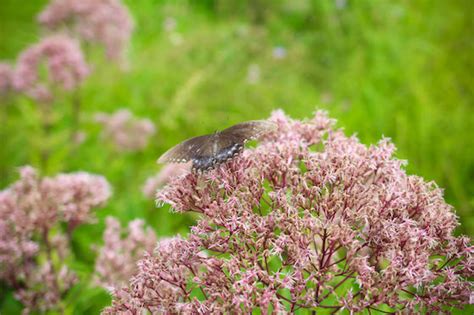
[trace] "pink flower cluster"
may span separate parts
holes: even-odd
[[[122,56],[131,36],[133,29],[133,21],[127,9],[120,0],[52,0],[49,4],[38,16],[38,21],[48,29],[55,30],[63,28],[69,29],[74,34],[87,41],[100,43],[105,46],[108,58],[116,59]]]
[[[23,167],[20,172],[21,178],[8,188],[0,192],[0,280],[5,282],[15,290],[16,297],[24,304],[26,313],[39,310],[57,309],[62,296],[75,281],[75,276],[67,267],[64,261],[69,253],[69,241],[67,237],[79,223],[91,221],[92,217],[91,210],[104,204],[110,195],[110,186],[103,177],[84,173],[62,174],[55,177],[40,179],[34,169],[30,167]],[[62,230],[61,223],[66,223],[66,231]]]
[[[137,219],[129,222],[127,231],[121,228],[119,221],[112,217],[107,217],[106,222],[106,229],[103,236],[104,244],[100,249],[95,268],[96,282],[100,285],[112,291],[116,288],[123,286],[127,282],[129,278],[136,274],[138,270],[137,265],[138,260],[142,258],[145,252],[150,252],[155,248],[157,241],[156,235],[152,229],[144,227],[144,221]],[[124,238],[123,234],[127,235]]]
[[[12,89],[13,85],[13,75],[14,71],[12,66],[10,64],[6,63],[0,62],[0,96],[7,93]]]
[[[121,109],[110,115],[102,113],[96,114],[96,121],[103,125],[102,137],[107,140],[111,141],[117,149],[124,151],[136,151],[144,148],[148,143],[149,139],[155,132],[155,128],[152,122],[148,119],[139,119],[133,116],[131,112],[125,109]]]
[[[60,87],[66,90],[73,90],[81,83],[90,72],[79,45],[75,40],[63,35],[54,35],[43,39],[38,43],[34,44],[24,51],[19,57],[15,73],[13,82],[16,89],[23,92],[40,101],[46,102],[52,100],[54,88]],[[41,65],[44,61],[48,73],[43,73]]]
[[[143,187],[143,193],[146,197],[150,198],[154,197],[157,190],[165,185],[169,182],[174,178],[185,174],[190,172],[192,166],[188,163],[184,164],[179,164],[173,163],[175,164],[168,164],[163,167],[158,173],[151,177],[147,179]]]
[[[472,288],[468,278],[473,276],[473,249],[467,237],[456,237],[451,234],[458,223],[451,207],[445,203],[441,189],[417,176],[407,175],[403,168],[404,162],[393,158],[394,146],[387,138],[367,148],[355,136],[348,137],[334,127],[334,122],[323,112],[317,112],[313,119],[306,121],[292,120],[277,110],[270,119],[278,125],[277,131],[268,134],[256,148],[245,150],[243,154],[214,170],[204,174],[191,173],[183,177],[178,177],[158,193],[158,201],[168,203],[178,212],[198,212],[201,218],[186,239],[174,239],[158,246],[153,253],[140,261],[138,274],[132,277],[128,286],[116,291],[112,306],[105,310],[105,315],[118,313],[139,314],[143,312],[197,314],[223,313],[248,314],[258,308],[264,313],[285,313],[303,310],[336,312],[346,310],[352,313],[388,308],[395,312],[449,312],[450,308],[469,303]]]
[[[111,188],[107,181],[101,176],[92,175],[85,172],[78,172],[73,174],[60,174],[53,178],[47,178],[43,179],[42,184],[43,188],[51,198],[55,200],[56,207],[60,212],[60,217],[62,221],[67,222],[69,228],[74,228],[78,225],[84,223],[90,223],[93,219],[90,212],[93,208],[103,205],[111,195]]]

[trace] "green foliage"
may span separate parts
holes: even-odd
[[[143,217],[162,236],[185,233],[193,222],[193,217],[169,213],[169,207],[157,209],[153,202],[142,197],[141,188],[146,178],[160,169],[155,161],[167,148],[186,138],[220,129],[244,120],[266,118],[273,109],[282,108],[294,118],[308,117],[316,108],[326,108],[348,133],[357,133],[364,143],[374,143],[383,136],[391,137],[399,150],[398,157],[409,161],[408,172],[433,180],[446,189],[446,198],[455,208],[462,222],[459,233],[474,234],[474,108],[473,45],[471,24],[473,12],[470,0],[442,1],[415,0],[383,1],[346,1],[345,7],[337,8],[336,1],[238,1],[210,0],[204,1],[128,0],[127,4],[137,24],[129,54],[129,69],[125,72],[108,62],[98,49],[87,47],[88,59],[92,64],[93,72],[79,92],[82,108],[80,129],[86,132],[87,139],[74,152],[68,140],[72,118],[71,98],[67,96],[54,104],[54,126],[49,138],[42,134],[37,104],[23,97],[11,97],[0,106],[0,138],[2,142],[0,153],[0,188],[5,187],[17,178],[16,167],[26,164],[41,165],[41,148],[50,147],[50,158],[47,166],[42,168],[43,174],[81,170],[105,175],[114,187],[114,196],[105,208],[97,213],[99,224],[83,226],[73,234],[74,268],[87,281],[96,258],[91,246],[100,242],[104,216],[113,215],[125,221]],[[144,152],[119,154],[99,138],[100,127],[92,121],[95,111],[111,112],[125,106],[137,115],[152,119],[159,130]],[[3,0],[0,7],[0,59],[14,61],[20,51],[38,38],[40,32],[34,20],[46,0],[28,0],[20,6],[13,0]],[[68,294],[66,313],[96,313],[111,300],[105,291],[90,288],[84,280]],[[19,307],[7,289],[1,287],[0,313],[16,313]],[[261,73],[260,81],[252,85],[246,81],[248,67],[253,64],[258,65]],[[174,35],[163,31],[163,20],[170,16],[178,21]],[[287,57],[277,60],[271,56],[274,46],[286,47]],[[177,33],[182,37],[182,44],[175,45]]]

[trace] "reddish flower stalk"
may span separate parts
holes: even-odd
[[[91,210],[102,205],[110,197],[110,187],[104,178],[86,173],[62,174],[55,177],[40,179],[34,169],[30,167],[23,167],[20,172],[22,178],[8,188],[0,192],[0,280],[5,282],[13,288],[16,296],[24,305],[24,314],[33,311],[61,310],[61,298],[76,281],[74,273],[69,270],[65,262],[69,254],[69,241],[68,236],[77,225],[86,222],[90,222],[93,218]],[[67,227],[65,231],[60,227],[64,222]]]
[[[451,207],[445,203],[441,188],[416,176],[407,175],[403,168],[404,162],[393,158],[394,146],[387,138],[370,147],[361,144],[356,137],[346,137],[322,111],[309,121],[291,120],[278,110],[270,119],[278,124],[278,130],[268,135],[255,149],[246,149],[242,155],[212,171],[201,175],[193,173],[175,179],[157,194],[158,201],[169,203],[176,212],[198,212],[201,218],[186,239],[176,239],[160,245],[139,263],[139,273],[131,278],[129,286],[116,291],[112,306],[105,310],[105,314],[124,312],[139,314],[144,310],[154,313],[208,314],[213,313],[249,313],[258,308],[263,312],[286,313],[301,309],[360,312],[388,307],[393,312],[448,312],[451,307],[459,307],[470,302],[471,286],[467,278],[473,275],[472,249],[469,239],[451,235],[458,223]]]

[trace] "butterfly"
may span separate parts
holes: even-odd
[[[254,120],[237,124],[221,131],[216,131],[215,133],[196,137],[186,140],[173,147],[166,152],[158,159],[158,163],[183,163],[191,161],[193,170],[201,172],[212,169],[218,165],[231,159],[243,151],[244,145],[246,141],[257,139],[264,134],[275,129],[276,125],[270,121],[262,120]]]

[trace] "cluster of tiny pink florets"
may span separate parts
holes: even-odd
[[[144,195],[148,198],[154,198],[155,194],[157,190],[163,187],[174,178],[185,174],[191,172],[191,166],[189,163],[183,164],[167,164],[157,173],[155,175],[148,178],[145,183],[142,190]]]
[[[124,151],[136,151],[144,148],[148,143],[150,138],[155,132],[155,125],[148,119],[141,119],[137,118],[129,111],[125,109],[121,109],[112,114],[98,113],[95,120],[103,125],[102,136],[105,139],[110,141],[118,149]]]
[[[99,42],[105,46],[109,58],[116,59],[122,58],[126,47],[130,39],[133,28],[133,21],[126,7],[118,0],[53,0],[38,16],[39,22],[47,28],[57,33],[43,38],[37,43],[32,45],[20,54],[15,69],[4,63],[0,63],[0,94],[13,88],[28,95],[38,101],[45,102],[51,102],[58,87],[68,91],[76,89],[89,73],[90,70],[84,58],[79,42],[75,38],[93,42]]]
[[[121,58],[130,39],[133,28],[133,21],[126,7],[118,0],[52,0],[44,10],[39,14],[38,19],[41,24],[49,29],[54,30],[65,28],[85,41],[96,42],[105,46],[108,57],[114,59]]]
[[[118,220],[112,217],[107,217],[106,222],[106,227],[103,237],[104,244],[100,249],[98,257],[96,261],[95,272],[96,283],[112,291],[126,284],[129,278],[136,274],[138,270],[136,265],[139,259],[143,257],[144,252],[151,252],[155,248],[157,240],[156,235],[151,228],[145,228],[145,224],[143,220],[137,219],[129,222],[127,230],[122,229]]]
[[[442,190],[433,183],[405,173],[402,161],[393,158],[394,146],[387,138],[370,147],[361,144],[356,137],[346,137],[323,112],[318,112],[313,119],[304,122],[290,119],[278,110],[270,119],[278,125],[277,131],[268,134],[256,148],[247,150],[240,156],[214,170],[204,174],[191,173],[175,179],[157,194],[158,201],[168,203],[178,212],[198,212],[201,218],[186,239],[176,238],[159,244],[153,254],[147,254],[139,263],[139,273],[130,280],[129,286],[115,291],[113,305],[104,311],[107,315],[125,312],[136,315],[142,312],[199,314],[220,313],[250,313],[257,308],[263,312],[284,313],[300,309],[355,312],[388,307],[394,312],[442,312],[469,303],[471,288],[468,278],[473,275],[472,249],[469,239],[452,235],[457,219],[450,206],[444,202]]]
[[[104,204],[111,194],[109,185],[103,177],[84,173],[62,174],[55,177],[40,179],[34,169],[30,167],[23,167],[20,172],[21,178],[8,188],[0,192],[0,280],[5,282],[15,290],[15,295],[25,306],[24,312],[53,309],[57,308],[64,294],[77,279],[67,267],[65,261],[69,253],[69,241],[68,237],[78,224],[91,221],[93,217],[91,210]]]
[[[51,101],[54,90],[59,87],[65,90],[72,90],[82,83],[82,82],[89,73],[89,69],[78,43],[73,39],[64,35],[55,35],[44,38],[39,42],[26,49],[19,57],[14,75],[13,83],[16,89],[23,92],[40,101]],[[47,74],[42,72],[42,65],[44,64],[47,70]]]

